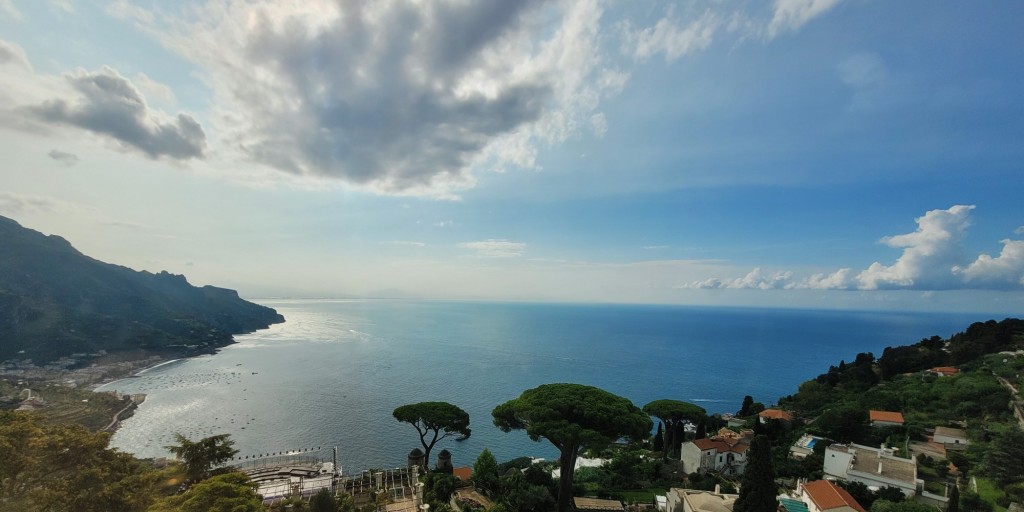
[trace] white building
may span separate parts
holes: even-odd
[[[687,473],[703,473],[709,471],[717,471],[727,475],[739,475],[743,473],[747,460],[747,451],[750,445],[744,440],[736,440],[731,444],[726,439],[699,439],[682,444],[680,457],[683,467],[683,471]]]
[[[945,445],[953,444],[968,445],[969,441],[965,431],[961,429],[937,426],[934,433],[933,442],[942,443]]]
[[[716,488],[716,492],[676,488],[671,488],[667,495],[667,507],[669,512],[732,512],[734,503],[738,498],[738,494],[721,494]]]
[[[849,481],[859,482],[875,490],[888,486],[898,487],[908,496],[914,495],[918,487],[916,460],[896,457],[891,449],[876,448],[854,444],[844,445],[833,444],[826,448],[823,468],[825,475]]]

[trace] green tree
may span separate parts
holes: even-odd
[[[239,452],[233,448],[234,443],[229,434],[214,435],[194,442],[179,433],[174,433],[177,444],[164,446],[176,456],[184,466],[187,478],[192,481],[197,481],[203,478],[214,468],[229,460]]]
[[[770,442],[765,436],[759,435],[754,438],[748,451],[748,461],[742,477],[739,496],[734,506],[734,512],[774,512],[778,509],[777,494],[777,486],[775,482],[775,472],[772,464]]]
[[[992,476],[1002,487],[1024,479],[1024,431],[1013,426],[993,440],[985,457],[984,469],[985,473]]]
[[[151,502],[158,488],[159,474],[149,466],[127,454],[108,449],[109,434],[91,432],[81,425],[73,424],[47,425],[36,414],[12,411],[0,411],[0,509],[24,512],[48,511],[53,512],[133,511],[144,510]]]
[[[657,451],[663,451],[665,443],[664,444],[663,424],[659,421],[657,425],[657,429],[655,435],[653,439],[653,449]]]
[[[517,512],[544,511],[548,510],[555,505],[555,500],[548,488],[543,485],[531,484],[524,474],[519,472],[511,472],[509,475],[501,478],[501,501],[510,509]]]
[[[470,421],[468,413],[455,405],[445,402],[422,402],[400,406],[393,411],[393,415],[398,421],[411,424],[416,429],[424,450],[423,469],[429,468],[431,450],[439,440],[456,434],[464,438],[470,436],[471,432],[469,425]]]
[[[751,395],[746,395],[743,400],[740,410],[735,414],[740,417],[745,417],[750,415],[750,408],[754,401]]]
[[[214,476],[195,485],[183,494],[169,497],[162,500],[149,509],[148,512],[260,512],[265,510],[260,497],[256,493],[247,475],[237,472],[233,472]]]
[[[311,497],[309,504],[309,508],[310,512],[337,512],[338,504],[331,492],[324,487]]]
[[[475,485],[486,493],[492,495],[499,490],[498,480],[499,478],[497,461],[489,449],[485,448],[476,460],[473,467],[473,478]]]
[[[663,399],[650,402],[643,407],[644,412],[659,419],[666,427],[666,436],[670,442],[665,442],[665,447],[662,454],[663,460],[667,460],[670,451],[678,450],[683,441],[681,435],[683,423],[688,421],[696,423],[706,416],[706,410],[693,404],[676,400]]]
[[[448,503],[451,496],[457,488],[460,482],[458,478],[449,473],[441,472],[431,472],[426,475],[424,482],[424,499],[431,506],[429,510],[442,510],[448,507]]]
[[[543,437],[559,450],[559,463],[561,470],[560,486],[558,496],[558,511],[565,512],[571,510],[572,483],[577,457],[582,449],[601,449],[618,439],[626,437],[641,441],[650,435],[653,423],[649,416],[627,399],[595,387],[577,384],[560,383],[543,385],[523,392],[519,397],[498,406],[492,411],[494,424],[503,431],[524,430],[532,440],[538,441]]]

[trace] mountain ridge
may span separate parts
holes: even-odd
[[[181,356],[208,353],[233,342],[232,336],[268,327],[285,320],[276,310],[240,299],[237,291],[208,285],[200,287],[191,286],[183,275],[139,271],[94,259],[77,250],[65,239],[56,235],[46,235],[24,227],[12,219],[0,216],[0,360],[25,359],[43,362],[78,353],[116,352],[138,350]]]

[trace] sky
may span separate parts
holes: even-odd
[[[638,303],[1020,314],[1024,311],[1024,134],[1024,8],[1016,2],[820,0],[641,2],[613,1],[218,0],[167,2],[139,0],[0,0],[0,213],[40,232],[62,236],[88,256],[138,269],[183,274],[194,284],[233,287],[246,297],[397,297],[440,299]]]

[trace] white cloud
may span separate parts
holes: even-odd
[[[699,18],[689,22],[674,19],[674,11],[670,8],[667,14],[653,26],[633,31],[627,23],[624,36],[626,52],[638,59],[643,60],[662,52],[666,61],[673,61],[691,52],[705,49],[712,41],[714,34],[721,25],[720,19],[710,10],[705,10]]]
[[[174,159],[202,158],[206,150],[206,135],[198,121],[189,114],[181,113],[171,119],[150,108],[142,94],[135,85],[112,68],[105,66],[94,72],[80,70],[65,75],[66,89],[60,97],[50,98],[40,104],[24,105],[15,111],[28,121],[50,125],[61,125],[84,129],[114,141],[122,148],[139,151],[151,158],[167,157]]]
[[[1024,234],[1024,226],[1018,226],[1014,231],[1014,233],[1020,235]]]
[[[891,247],[905,249],[894,264],[888,265],[876,262],[857,276],[860,288],[868,290],[890,288],[941,289],[954,287],[958,284],[952,270],[963,260],[962,242],[970,221],[969,215],[974,206],[957,205],[945,210],[933,210],[916,219],[918,226],[916,232],[883,238],[882,242]]]
[[[22,21],[23,17],[22,13],[13,5],[12,0],[0,0],[0,12],[13,19],[17,21]]]
[[[807,289],[830,290],[920,290],[925,291],[958,289],[983,290],[1020,289],[1024,286],[1024,240],[1002,240],[1003,249],[996,258],[983,253],[973,260],[965,255],[963,243],[970,221],[970,213],[976,207],[968,205],[957,205],[945,210],[930,210],[916,220],[918,227],[914,232],[882,238],[881,242],[891,247],[904,249],[901,254],[891,266],[876,261],[866,269],[856,274],[851,268],[842,268],[832,273],[817,273],[802,279],[796,278],[792,271],[778,271],[766,274],[757,267],[743,277],[733,279],[714,277],[696,280],[682,286],[684,288],[707,289]]]
[[[977,259],[965,268],[954,268],[955,272],[963,275],[965,281],[972,284],[995,288],[1007,288],[1018,289],[1024,285],[1024,241],[1005,239],[1001,241],[1003,248],[999,256],[994,258],[986,254],[979,255]]]
[[[769,38],[773,38],[783,31],[795,31],[814,18],[828,11],[838,4],[840,0],[775,0],[772,19],[767,28],[767,34]]]
[[[521,257],[525,252],[527,244],[517,242],[513,242],[503,239],[488,239],[482,241],[459,243],[457,247],[474,251],[479,256],[493,258],[508,258]]]
[[[828,290],[832,289],[841,290],[856,288],[856,281],[851,268],[842,268],[830,274],[817,273],[811,276],[805,280],[795,284],[794,288],[803,288]]]
[[[0,66],[11,64],[19,66],[27,70],[31,71],[32,67],[24,50],[20,45],[8,41],[0,40]]]
[[[680,288],[707,289],[758,289],[762,290],[781,289],[788,289],[793,287],[793,273],[788,271],[779,271],[765,274],[760,268],[755,268],[743,277],[730,280],[724,280],[717,278],[712,278],[696,281],[680,286]]]
[[[24,194],[20,194],[0,191],[0,212],[8,216],[19,216],[31,213],[67,213],[81,209],[80,207],[54,198]]]
[[[170,87],[154,80],[143,73],[138,73],[132,78],[132,82],[145,97],[150,100],[156,100],[168,104],[173,104],[176,99],[174,94]]]
[[[58,9],[67,13],[75,13],[75,7],[74,3],[70,0],[49,0],[49,3],[53,8]]]
[[[421,242],[401,240],[395,240],[393,241],[385,242],[386,244],[391,245],[403,246],[414,247],[424,247],[428,244]]]
[[[173,13],[142,12],[124,1],[113,4],[109,12],[139,23],[173,49],[202,66],[215,96],[213,126],[224,149],[241,151],[243,157],[291,175],[342,181],[382,193],[452,197],[455,192],[475,185],[474,173],[481,169],[535,168],[538,148],[559,144],[589,128],[599,134],[606,129],[598,115],[601,100],[620,91],[624,73],[610,67],[600,54],[599,29],[603,10],[598,0],[567,0],[555,3],[535,1],[440,2],[423,5],[404,1],[344,2],[325,0],[290,2],[212,0],[199,9]]]

